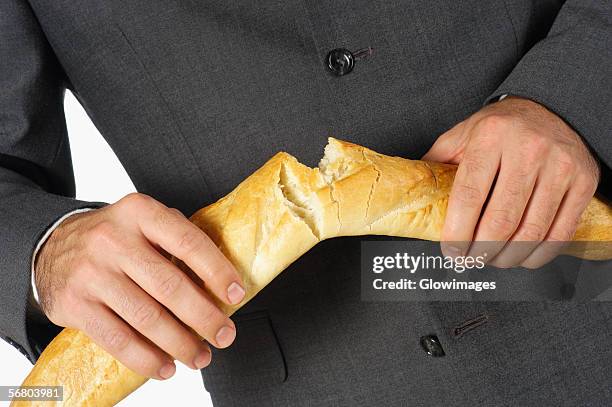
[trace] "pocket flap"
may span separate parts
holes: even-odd
[[[272,385],[279,384],[286,380],[288,374],[284,357],[278,340],[267,311],[258,311],[233,316],[237,331],[236,341],[227,349],[216,349],[211,346],[212,352],[212,363],[202,371],[205,387],[214,397],[215,393],[222,396],[223,393],[230,392],[234,393],[260,391]]]

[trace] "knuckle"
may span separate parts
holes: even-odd
[[[594,178],[588,175],[585,175],[578,178],[575,186],[578,197],[581,201],[587,201],[591,199],[595,193],[597,189],[598,184]]]
[[[116,245],[116,236],[114,227],[111,222],[105,220],[100,222],[91,228],[89,232],[89,236],[88,243],[94,247],[99,252],[100,246],[105,247],[112,247]]]
[[[525,173],[507,180],[503,186],[503,195],[506,200],[510,202],[516,198],[524,198],[526,193],[529,192],[525,187],[524,178],[527,174],[528,171],[525,171]]]
[[[202,308],[199,314],[200,325],[204,331],[213,331],[215,326],[220,325],[220,311],[215,308],[212,304],[208,304]]]
[[[179,209],[175,208],[167,208],[176,215],[182,218],[186,217],[185,216]]]
[[[596,158],[588,152],[584,167],[587,173],[593,180],[594,184],[599,184],[601,177],[601,167],[598,162]]]
[[[79,301],[83,298],[90,298],[93,296],[91,292],[92,287],[91,283],[94,273],[95,275],[93,268],[88,263],[84,262],[82,263],[84,264],[76,266],[70,274],[65,277],[65,284],[58,294],[62,303],[66,306],[78,306],[77,300]]]
[[[71,316],[77,316],[80,307],[78,301],[72,296],[66,293],[68,290],[63,290],[54,294],[52,299],[44,295],[41,299],[41,305],[46,315],[50,321],[59,326],[65,326]]]
[[[463,206],[470,207],[475,207],[479,206],[484,199],[483,195],[479,188],[469,184],[465,183],[460,183],[455,187],[454,196]]]
[[[143,303],[135,307],[134,314],[134,320],[137,325],[142,328],[146,328],[154,326],[161,318],[162,312],[161,308],[147,303]]]
[[[109,349],[114,352],[119,352],[126,348],[131,340],[129,333],[121,329],[107,329],[101,320],[95,316],[90,316],[84,320],[84,331],[95,338],[99,338],[100,342]]]
[[[120,204],[125,206],[129,208],[141,209],[147,206],[152,202],[152,198],[147,195],[140,193],[135,192],[127,195],[119,201]]]
[[[480,156],[486,153],[490,153],[498,148],[500,142],[499,131],[493,131],[489,130],[485,131],[481,130],[476,126],[476,130],[473,136],[474,145],[470,147],[474,149],[475,155]]]
[[[537,161],[541,159],[543,153],[547,151],[549,147],[549,143],[548,139],[535,132],[527,132],[521,141],[522,148],[522,154],[530,160],[528,161]]]
[[[557,162],[565,163],[573,165],[575,161],[575,157],[574,156],[566,147],[557,145],[554,150],[554,155]]]
[[[575,161],[571,154],[564,149],[558,148],[554,155],[554,161],[555,175],[559,177],[566,177],[572,174],[576,170],[577,166]]]
[[[66,287],[68,290],[74,287],[78,287],[80,288],[83,283],[88,280],[92,273],[92,266],[89,259],[85,258],[80,258],[73,261],[71,272],[65,277]]]
[[[558,228],[551,232],[547,239],[548,241],[552,242],[556,242],[558,243],[571,241],[573,237],[575,228],[566,226],[564,227]]]
[[[580,222],[582,217],[583,211],[580,212],[575,214],[571,216],[568,216],[568,219],[564,226],[567,228],[572,237],[577,227]]]
[[[86,317],[83,324],[83,330],[88,333],[95,337],[103,337],[103,329],[102,324],[100,320],[94,316]]]
[[[64,281],[64,285],[60,287],[57,287],[50,293],[45,292],[43,293],[45,297],[49,294],[53,297],[53,303],[59,305],[63,309],[69,310],[76,308],[76,297],[72,294],[79,291],[79,289],[74,289],[75,284],[73,283],[74,277],[71,275],[66,277]]]
[[[194,230],[190,230],[183,233],[178,243],[178,249],[183,255],[188,255],[197,251],[202,247],[203,240],[200,234]]]
[[[91,282],[96,275],[96,267],[92,259],[87,257],[83,257],[77,261],[74,270],[73,275],[78,282],[84,284]]]
[[[166,208],[157,209],[153,218],[154,222],[158,229],[162,231],[166,231],[168,227],[173,225],[177,223],[181,220],[181,217],[175,212]]]
[[[598,188],[600,180],[601,174],[600,169],[599,167],[595,167],[595,169],[591,171],[587,170],[586,175],[594,191]]]
[[[188,338],[184,338],[186,339],[180,341],[177,345],[176,353],[173,355],[177,360],[186,361],[189,365],[191,362],[198,352],[198,347],[193,341]]]
[[[545,228],[541,225],[535,223],[527,222],[522,225],[517,233],[518,240],[531,241],[542,241],[545,235]]]
[[[135,365],[133,370],[140,373],[145,376],[152,377],[156,376],[162,366],[164,362],[162,358],[154,356],[150,356],[145,354],[138,358],[136,358]]]
[[[159,280],[159,282],[156,287],[156,291],[159,297],[162,301],[171,298],[176,295],[183,282],[183,277],[179,274],[173,272],[163,278]]]
[[[151,257],[144,251],[135,251],[134,262],[137,267],[141,270],[141,272],[154,282],[163,279],[163,274],[166,269],[164,262],[157,259]]]
[[[568,161],[559,159],[556,159],[554,164],[555,172],[555,176],[560,182],[566,179],[576,170],[575,165],[572,161]]]
[[[80,256],[77,258],[72,260],[72,264],[73,274],[89,273],[90,270],[93,266],[91,259],[87,256]]]
[[[482,156],[476,152],[474,154],[470,154],[466,156],[461,164],[463,165],[467,174],[473,174],[483,172],[488,169],[483,160],[480,157]]]
[[[97,237],[106,238],[110,238],[114,236],[114,228],[111,222],[107,221],[108,220],[104,220],[99,222],[94,226],[90,230],[92,236]]]
[[[566,143],[555,143],[551,150],[554,157],[559,161],[567,162],[571,162],[575,160],[575,155],[574,151],[571,146]]]
[[[108,347],[110,349],[117,352],[121,352],[127,348],[130,342],[131,338],[128,333],[121,329],[110,329],[103,334],[103,341]]]
[[[105,283],[106,279],[92,264],[87,264],[83,266],[72,276],[72,280],[67,288],[68,294],[71,298],[77,301],[81,301],[81,299],[90,300],[94,300],[100,296],[98,288],[102,286]]]
[[[211,262],[205,266],[199,268],[199,276],[203,281],[208,282],[215,281],[215,279],[223,279],[223,269],[217,265]]]
[[[593,197],[596,190],[596,188],[592,188],[591,186],[586,185],[577,187],[577,193],[579,201],[583,203],[589,202],[592,197]]]
[[[480,119],[477,125],[480,133],[486,135],[497,134],[497,133],[506,129],[512,124],[512,120],[509,116],[501,114],[488,114]]]
[[[534,147],[527,145],[523,145],[520,150],[520,156],[519,160],[520,164],[519,170],[519,174],[523,176],[527,175],[535,170],[540,165],[545,154],[543,147]]]
[[[497,237],[505,239],[509,238],[513,234],[516,229],[518,222],[511,214],[508,210],[494,210],[484,221],[488,224],[490,229],[495,233]]]

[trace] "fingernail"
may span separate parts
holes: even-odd
[[[235,337],[235,330],[232,328],[228,326],[224,326],[217,332],[216,337],[216,341],[219,347],[226,347],[230,345],[233,341]]]
[[[209,365],[209,364],[211,360],[211,352],[207,350],[205,350],[200,353],[194,360],[194,364],[196,368],[197,369],[201,369]]]
[[[228,298],[231,304],[235,304],[239,303],[243,299],[245,295],[245,291],[238,283],[234,282],[229,286],[229,287],[227,291],[228,293]]]
[[[163,379],[167,379],[173,376],[176,370],[174,363],[167,363],[161,368],[159,372],[159,376]]]

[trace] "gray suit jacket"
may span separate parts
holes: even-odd
[[[612,164],[612,6],[609,0],[489,0],[347,1],[41,0],[1,0],[0,15],[0,334],[34,361],[58,328],[31,318],[28,296],[32,250],[47,227],[68,211],[93,204],[73,199],[75,192],[62,101],[66,88],[74,92],[128,171],[138,190],[188,214],[224,195],[274,153],[283,149],[314,165],[329,134],[393,155],[420,157],[437,136],[493,98],[508,93],[535,99],[563,117],[587,140],[607,171]],[[516,303],[367,303],[359,301],[359,238],[326,241],[300,259],[236,317],[239,336],[233,348],[215,353],[213,366],[203,371],[206,387],[220,406],[271,405],[600,405],[612,405],[612,307],[608,304]],[[371,46],[373,55],[357,61],[350,75],[332,76],[323,60],[331,49],[345,48],[353,51]],[[435,333],[447,356],[434,358],[422,351],[419,337]],[[489,322],[459,337],[452,328],[483,314]]]

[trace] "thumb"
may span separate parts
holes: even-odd
[[[467,138],[467,132],[465,132],[465,122],[461,122],[438,137],[438,138],[430,149],[422,158],[422,160],[428,161],[457,164],[461,161]]]

